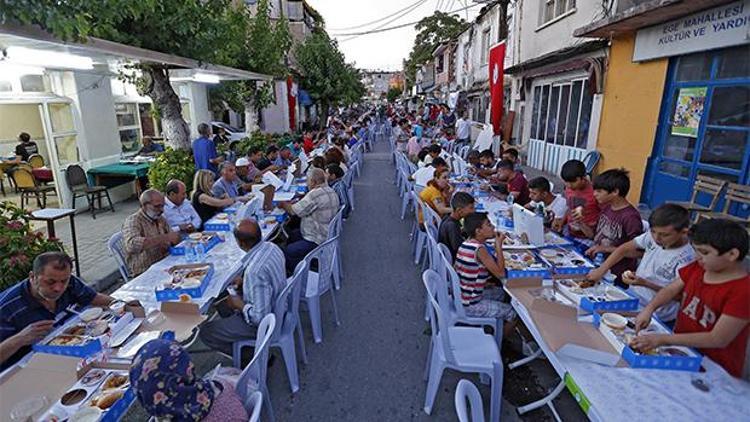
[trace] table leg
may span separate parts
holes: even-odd
[[[76,215],[74,213],[70,215],[71,236],[73,247],[74,257],[75,259],[76,273],[79,278],[81,274],[80,271],[80,263],[78,253],[77,242],[77,238],[75,228],[75,224],[74,220]]]
[[[553,413],[557,421],[561,421],[559,417],[552,401],[562,392],[565,387],[565,383],[562,379],[555,389],[543,398],[539,400],[526,405],[517,407],[517,412],[521,415],[544,406],[547,405]]]
[[[56,238],[55,225],[53,220],[47,220],[46,223],[47,223],[47,227],[48,237],[51,238]]]

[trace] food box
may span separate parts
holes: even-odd
[[[550,268],[542,262],[531,250],[515,250],[507,251],[503,251],[505,262],[506,278],[530,278],[534,277],[543,278],[548,278],[550,275]],[[494,257],[496,253],[494,245],[486,244],[487,249]]]
[[[232,231],[230,216],[226,213],[218,213],[210,219],[203,224],[204,231],[215,232]]]
[[[183,295],[187,295],[190,298],[200,298],[206,290],[214,272],[213,264],[209,263],[198,263],[194,264],[189,264],[173,266],[166,270],[170,278],[161,286],[155,289],[156,301],[184,300]]]
[[[108,344],[110,339],[130,324],[133,320],[133,316],[130,312],[120,316],[115,316],[113,312],[107,310],[102,312],[100,316],[89,322],[83,322],[79,316],[72,317],[62,326],[54,331],[39,343],[34,344],[32,348],[35,352],[78,357],[88,357],[101,351],[104,345]]]
[[[628,364],[633,368],[665,369],[695,372],[700,371],[702,356],[697,351],[683,346],[661,346],[644,353],[633,349],[628,345],[636,335],[633,322],[635,317],[634,313],[617,313],[625,318],[626,324],[624,328],[614,327],[604,322],[602,317],[608,313],[600,311],[594,313],[593,323],[607,340]],[[653,319],[648,328],[641,330],[640,334],[647,335],[651,333],[667,334],[671,332]]]
[[[566,246],[570,246],[574,243],[572,241],[555,233],[551,231],[546,231],[544,235],[544,244],[548,247],[553,246],[557,247]]]
[[[204,232],[200,233],[191,233],[187,238],[177,245],[170,247],[169,251],[171,255],[179,255],[177,256],[185,255],[187,246],[192,242],[199,242],[203,243],[206,253],[222,241],[222,239],[217,232]]]
[[[583,310],[589,313],[600,310],[610,310],[629,311],[638,309],[639,305],[639,300],[631,296],[626,292],[608,283],[597,283],[592,281],[581,279],[557,279],[554,286],[564,295],[574,302]]]
[[[539,255],[544,262],[551,267],[554,274],[559,275],[584,275],[589,273],[595,266],[586,258],[572,248],[566,248],[558,247],[548,248],[546,247],[539,250]]]

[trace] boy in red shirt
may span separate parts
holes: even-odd
[[[561,167],[561,177],[565,183],[565,196],[568,210],[564,219],[553,222],[553,230],[562,232],[564,224],[568,225],[570,235],[580,238],[592,238],[599,219],[600,209],[595,197],[593,188],[587,177],[584,163],[579,160],[569,160]]]
[[[735,377],[750,379],[750,365],[746,365],[748,344],[750,333],[750,277],[744,268],[743,261],[748,252],[749,235],[745,228],[734,222],[720,219],[702,220],[690,229],[689,236],[697,256],[697,261],[680,269],[677,277],[671,284],[659,291],[652,301],[641,311],[635,322],[637,331],[648,326],[653,312],[658,308],[681,295],[682,299],[677,318],[674,334],[654,334],[637,336],[630,345],[636,349],[645,350],[665,345],[679,345],[696,348],[702,353],[720,365]]]

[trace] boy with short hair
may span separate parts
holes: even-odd
[[[682,298],[681,305],[673,334],[662,334],[640,335],[633,339],[630,345],[638,350],[647,350],[666,345],[678,345],[695,348],[720,365],[734,377],[750,380],[750,367],[747,363],[748,343],[750,336],[750,278],[742,263],[748,252],[749,235],[740,224],[725,219],[708,219],[698,223],[689,230],[688,235],[697,255],[697,261],[682,268],[673,282],[659,291],[652,301],[640,312],[635,322],[637,331],[647,327],[655,310],[672,300]]]
[[[630,183],[628,172],[623,169],[611,169],[602,173],[595,178],[593,183],[594,195],[601,210],[596,230],[593,234],[594,245],[585,252],[588,256],[593,257],[599,253],[610,254],[619,246],[633,239],[644,232],[642,221],[639,211],[627,201],[626,196],[629,191]],[[637,259],[630,257],[625,257],[612,267],[611,271],[616,277],[616,284],[627,289],[627,285],[622,282],[622,274],[628,270],[632,271],[636,269]],[[583,225],[583,230],[587,237],[591,236],[590,227]]]
[[[437,242],[446,245],[451,252],[454,261],[460,245],[464,242],[465,238],[462,232],[462,221],[466,216],[475,212],[475,200],[468,192],[456,192],[451,199],[451,204],[452,212],[442,219],[439,228]]]
[[[564,193],[568,209],[564,221],[553,223],[553,229],[561,233],[566,223],[571,236],[579,238],[588,238],[593,237],[593,233],[598,222],[600,211],[599,206],[594,196],[593,188],[587,177],[584,163],[579,160],[569,160],[561,167],[561,177],[565,184],[566,188]],[[583,227],[591,229],[584,232]],[[586,235],[591,232],[591,236]]]
[[[515,166],[513,162],[506,160],[501,160],[497,166],[497,177],[503,184],[504,182],[507,189],[508,195],[512,194],[514,198],[514,202],[524,207],[529,201],[529,191],[528,182],[522,173],[515,170]]]
[[[545,214],[551,213],[553,224],[555,220],[563,221],[567,212],[567,203],[563,196],[552,193],[550,182],[544,177],[537,177],[528,182],[529,194],[530,201],[525,207],[535,212],[539,204],[543,204],[545,210]],[[545,215],[545,221],[548,221]]]
[[[618,247],[601,266],[589,273],[588,279],[597,281],[601,279],[609,269],[626,257],[636,257],[642,253],[643,255],[635,273],[624,272],[622,281],[631,287],[628,289],[638,297],[642,306],[652,301],[656,294],[675,279],[679,270],[695,260],[695,252],[688,239],[688,230],[690,223],[690,215],[688,210],[676,204],[664,204],[653,211],[649,218],[650,230]],[[674,322],[680,304],[676,301],[671,301],[656,309],[657,318],[665,322]]]

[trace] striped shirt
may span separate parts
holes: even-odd
[[[477,252],[482,245],[473,238],[462,243],[458,250],[454,267],[459,278],[461,293],[461,301],[464,306],[468,306],[476,304],[481,301],[485,287],[489,274],[486,268],[482,263],[478,261]]]
[[[328,234],[328,226],[330,222],[335,216],[340,208],[338,196],[334,190],[325,184],[311,190],[299,201],[291,206],[293,213],[301,218],[301,233],[303,238],[318,245],[326,241]]]
[[[287,283],[284,254],[280,248],[271,242],[262,241],[249,250],[247,256],[247,263],[243,276],[243,299],[245,303],[243,310],[243,315],[246,321],[250,324],[258,325],[264,316],[272,312],[276,299]]]

